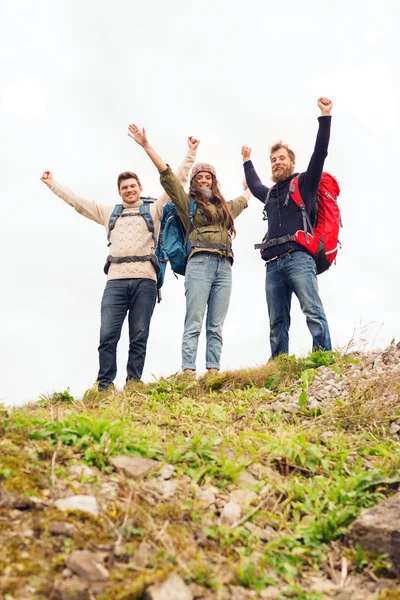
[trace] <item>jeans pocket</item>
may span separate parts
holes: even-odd
[[[193,266],[197,264],[205,264],[210,258],[210,253],[200,252],[199,253],[195,253],[194,256],[191,257],[188,262],[188,266]]]

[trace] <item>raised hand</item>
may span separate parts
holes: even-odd
[[[144,147],[148,142],[145,130],[145,128],[144,127],[141,131],[135,124],[131,124],[128,128],[129,132],[128,131],[128,136],[130,137],[137,143],[141,146]]]
[[[318,107],[320,108],[322,117],[323,116],[330,116],[331,111],[333,106],[333,104],[331,100],[325,97],[320,97],[318,100]]]
[[[51,183],[53,179],[53,175],[51,171],[47,170],[48,171],[44,171],[42,175],[41,180],[42,181],[47,185],[48,185]]]
[[[241,150],[243,162],[250,160],[250,158],[252,150],[250,147],[246,146],[242,146],[242,148]]]
[[[188,139],[188,145],[190,150],[192,150],[196,151],[200,143],[200,140],[197,139],[193,136],[189,136]]]

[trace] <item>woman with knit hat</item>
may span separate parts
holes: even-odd
[[[142,146],[160,173],[161,184],[173,203],[184,226],[188,231],[188,260],[185,277],[186,312],[182,345],[182,368],[184,372],[195,374],[197,349],[205,312],[207,307],[206,328],[206,367],[209,372],[218,372],[220,368],[220,358],[223,344],[222,329],[229,305],[232,283],[231,267],[233,262],[232,239],[235,235],[234,219],[246,208],[250,197],[250,192],[247,188],[241,196],[227,203],[220,191],[215,170],[209,163],[196,163],[191,172],[189,194],[187,194],[169,167],[158,155],[148,142],[145,131],[132,124],[129,128],[129,136]],[[189,209],[191,196],[196,201],[197,210],[193,220],[189,227]]]

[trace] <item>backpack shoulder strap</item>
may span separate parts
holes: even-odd
[[[268,189],[268,192],[264,203],[263,214],[263,220],[267,220],[267,211],[269,203],[272,190],[272,187]]]
[[[108,230],[107,234],[108,246],[112,245],[111,244],[110,239],[111,231],[114,229],[116,222],[120,216],[124,208],[122,204],[118,204],[116,205],[115,205],[113,210],[110,216],[108,224]]]
[[[155,236],[155,232],[154,223],[151,215],[150,208],[150,204],[142,204],[139,209],[141,215],[144,219],[146,223],[148,229],[150,233],[152,233],[154,245],[154,248],[158,247],[157,246],[157,241]]]
[[[193,221],[197,211],[197,204],[195,200],[194,196],[190,196],[189,213],[189,221],[188,226],[186,230],[185,241],[185,243],[187,243],[190,232],[194,229],[194,225]]]
[[[308,244],[309,243],[308,232],[309,230],[312,235],[314,233],[313,228],[303,200],[300,193],[299,188],[299,174],[290,181],[289,186],[289,191],[288,193],[292,199],[301,211],[302,215],[303,225],[303,229],[305,233],[305,237]]]

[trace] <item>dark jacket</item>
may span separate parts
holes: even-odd
[[[224,244],[227,248],[226,252],[219,249],[209,249],[194,248],[190,254],[189,259],[197,252],[203,252],[205,251],[225,255],[233,258],[231,235],[221,222],[219,214],[215,206],[210,202],[209,208],[211,215],[211,223],[200,210],[197,210],[194,220],[194,228],[189,234],[188,240],[194,242],[217,244]],[[169,166],[165,171],[161,172],[160,177],[161,184],[173,203],[176,207],[177,213],[186,229],[189,223],[189,216],[190,196],[187,194]],[[247,207],[248,203],[245,197],[241,196],[228,202],[232,216],[235,219]]]
[[[298,173],[294,173],[291,177],[272,187],[267,210],[268,226],[267,235],[264,242],[287,235],[292,235],[298,230],[304,230],[301,212],[292,199],[285,203],[289,188],[290,181]],[[299,175],[299,190],[312,224],[315,220],[317,209],[317,193],[325,159],[328,153],[328,147],[330,134],[331,116],[322,116],[318,118],[319,126],[314,151],[311,157],[307,170]],[[253,195],[264,203],[268,194],[269,188],[262,183],[257,174],[251,160],[244,163],[245,178],[248,186]],[[262,259],[268,260],[291,249],[306,250],[292,240],[263,250]]]

